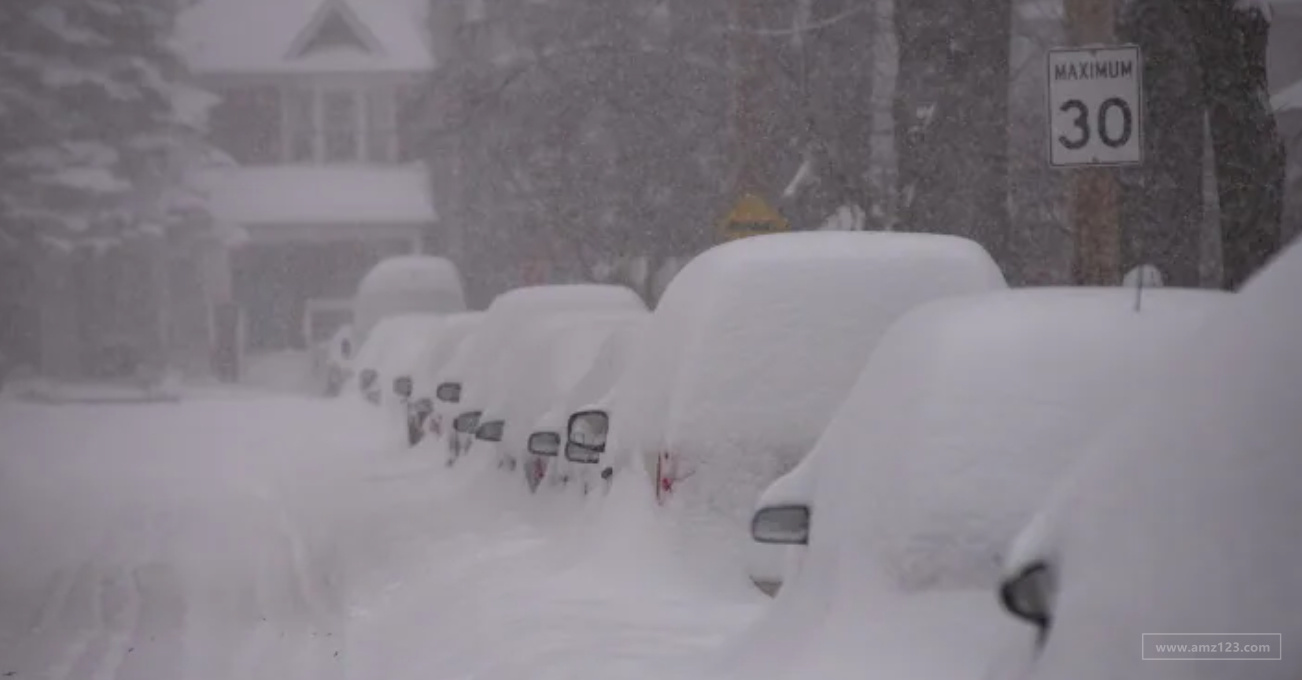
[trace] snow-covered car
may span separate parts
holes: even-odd
[[[397,378],[410,375],[413,366],[426,342],[442,322],[442,316],[433,314],[403,314],[388,317],[378,323],[359,352],[354,363],[356,387],[370,404],[377,405],[400,403],[405,411],[405,398],[401,384],[394,384]]]
[[[1001,273],[987,252],[973,241],[951,236],[873,232],[804,232],[747,238],[713,248],[691,261],[675,278],[658,305],[640,349],[615,389],[606,456],[616,479],[629,467],[646,473],[660,505],[673,505],[684,529],[681,537],[703,549],[685,548],[687,554],[724,555],[733,575],[742,576],[749,520],[759,493],[771,482],[794,467],[810,449],[851,386],[877,340],[896,319],[919,304],[944,297],[1007,288]]]
[[[811,454],[804,487],[813,491],[809,503],[788,501],[756,512],[751,528],[756,539],[782,545],[808,544],[806,553],[794,560],[773,606],[741,642],[739,674],[757,678],[860,677],[866,672],[886,678],[981,678],[986,660],[1015,626],[1002,618],[990,590],[998,580],[1001,551],[1099,430],[1124,411],[1125,397],[1152,380],[1149,365],[1188,337],[1206,317],[1233,300],[1230,293],[1167,289],[1147,293],[1137,313],[1134,292],[1119,288],[1043,288],[997,292],[938,301],[914,310],[892,327],[873,352],[855,386]]]
[[[412,395],[408,402],[407,422],[409,443],[414,446],[422,440],[427,430],[437,436],[441,435],[443,422],[435,413],[434,402],[437,390],[437,374],[451,362],[462,345],[478,329],[483,317],[483,312],[464,312],[443,317],[437,331],[432,333],[420,355],[415,361],[412,372],[413,386]]]
[[[445,258],[425,255],[404,255],[385,259],[375,265],[363,278],[359,284],[353,302],[353,343],[362,347],[368,340],[370,334],[380,321],[391,316],[406,314],[430,314],[445,315],[467,311],[461,276],[455,264]]]
[[[573,480],[577,489],[586,494],[595,481],[599,453],[566,445],[571,418],[575,414],[592,408],[592,402],[608,394],[635,352],[650,320],[650,313],[641,314],[616,328],[604,341],[586,372],[562,398],[534,425],[529,448],[530,454],[548,459],[548,486],[566,486]],[[585,439],[585,443],[591,445],[591,440]]]
[[[502,374],[503,381],[497,385],[486,412],[500,415],[504,421],[502,441],[496,446],[501,467],[513,470],[523,463],[525,479],[530,490],[536,490],[550,467],[552,456],[529,456],[528,441],[539,418],[571,391],[590,369],[607,341],[621,330],[644,320],[650,314],[646,311],[627,312],[573,312],[554,315],[538,321],[526,330],[527,339],[512,356],[507,357]]]
[[[524,329],[537,319],[568,312],[647,312],[646,304],[631,289],[621,286],[593,284],[568,284],[525,287],[512,290],[497,296],[486,311],[478,329],[463,343],[457,354],[439,374],[436,382],[435,415],[453,423],[452,431],[445,438],[449,457],[448,464],[452,465],[468,450],[483,410],[487,407],[494,388],[509,380],[503,373],[511,345],[518,341]]]
[[[1295,653],[1302,636],[1302,523],[1302,454],[1302,304],[1302,242],[1296,242],[1242,286],[1227,305],[1155,363],[1153,384],[1127,405],[1126,416],[1098,438],[1008,549],[999,596],[1019,624],[1016,638],[984,676],[993,680],[1038,680],[1098,678],[1285,680],[1302,676],[1302,659]]]

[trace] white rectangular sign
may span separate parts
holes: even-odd
[[[1137,45],[1050,49],[1047,59],[1050,164],[1054,167],[1131,165],[1142,163],[1143,96],[1141,51]]]

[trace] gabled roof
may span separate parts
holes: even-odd
[[[420,0],[201,0],[183,12],[178,25],[177,45],[193,70],[200,74],[256,74],[340,72],[424,72],[436,66],[425,33],[425,3]],[[349,31],[366,49],[347,44]],[[339,27],[340,21],[347,30],[343,35],[327,33]]]
[[[290,47],[287,59],[299,59],[324,50],[333,49],[353,50],[362,54],[371,54],[384,51],[379,41],[358,17],[346,0],[327,0],[321,4],[313,18],[301,31]]]

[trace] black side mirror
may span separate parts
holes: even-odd
[[[403,398],[409,398],[412,394],[414,386],[412,378],[405,376],[401,376],[394,379],[393,385],[394,393]]]
[[[567,429],[567,440],[565,450],[565,457],[572,462],[590,464],[598,462],[605,449],[609,423],[608,413],[602,409],[576,412],[570,417]]]
[[[492,420],[480,424],[475,432],[475,438],[479,440],[494,442],[500,442],[503,436],[504,424],[504,420]]]
[[[458,403],[461,395],[461,384],[453,382],[446,382],[439,385],[436,389],[435,395],[438,400],[449,403]]]
[[[753,539],[758,543],[791,545],[808,545],[811,520],[811,514],[808,505],[787,505],[763,507],[756,512],[752,519],[751,531]]]
[[[432,400],[427,397],[423,397],[410,402],[409,409],[414,418],[421,422],[433,412],[433,405]]]
[[[1050,625],[1052,617],[1052,601],[1055,588],[1052,571],[1044,561],[1037,561],[1025,567],[1001,584],[999,594],[1001,602],[1005,609],[1015,616],[1037,627],[1042,635],[1046,633]]]
[[[471,434],[475,432],[482,412],[478,411],[470,411],[461,414],[454,419],[453,424],[454,431],[461,434]]]
[[[560,447],[560,434],[550,431],[539,431],[533,433],[530,437],[528,443],[528,449],[530,453],[537,456],[550,457],[554,457],[558,455]]]

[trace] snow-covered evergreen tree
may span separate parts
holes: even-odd
[[[202,135],[203,115],[212,98],[187,84],[185,65],[170,44],[178,4],[173,0],[6,0],[0,6],[0,173],[0,247],[11,248],[35,245],[111,244],[132,233],[155,232],[202,217],[203,201],[188,185],[188,167],[203,154]]]

